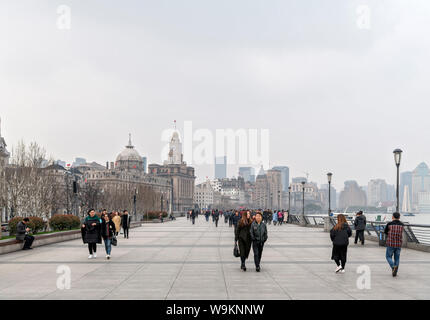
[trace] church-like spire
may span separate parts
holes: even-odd
[[[131,133],[129,133],[129,141],[127,146],[125,147],[132,149],[135,147],[132,145],[131,137]]]

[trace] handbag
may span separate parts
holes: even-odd
[[[238,258],[239,256],[240,258],[240,253],[239,248],[237,242],[235,242],[235,244],[233,252],[234,257]]]
[[[112,240],[113,241],[111,241],[113,246],[117,246],[118,242],[117,243],[117,239],[115,235],[113,235]]]

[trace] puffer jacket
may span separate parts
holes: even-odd
[[[349,239],[352,235],[352,231],[348,224],[346,223],[345,223],[340,230],[335,230],[335,228],[331,229],[330,233],[330,237],[334,245],[342,246],[349,245]]]
[[[366,217],[363,215],[358,215],[354,221],[355,230],[360,231],[362,231],[366,229],[367,221],[366,222]]]

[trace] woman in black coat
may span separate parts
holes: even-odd
[[[337,224],[330,232],[330,236],[333,243],[332,255],[332,259],[336,262],[337,267],[335,272],[338,273],[340,272],[343,273],[345,272],[345,267],[347,259],[347,250],[349,243],[349,238],[352,234],[352,231],[348,224],[344,215],[340,213],[337,217]]]
[[[116,230],[114,222],[111,220],[108,214],[106,214],[102,216],[101,230],[101,235],[104,241],[105,245],[106,254],[106,258],[109,260],[111,255],[112,245],[112,239],[114,238]]]
[[[101,236],[101,221],[95,213],[94,209],[89,210],[88,215],[85,220],[82,226],[81,230],[82,234],[83,242],[88,244],[88,248],[90,254],[88,258],[91,259],[97,257],[97,243],[100,244],[102,243]]]
[[[241,270],[246,271],[245,261],[248,259],[252,243],[250,232],[252,221],[251,217],[249,212],[242,212],[242,216],[237,226],[235,234],[235,241],[238,241],[241,261]]]

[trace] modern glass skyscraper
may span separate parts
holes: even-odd
[[[277,166],[272,168],[275,170],[281,171],[282,190],[283,191],[285,192],[288,191],[288,186],[289,188],[290,182],[289,167],[285,166]]]
[[[412,192],[412,172],[408,171],[409,172],[405,172],[401,173],[400,182],[400,195],[401,207],[405,206],[404,205],[403,203],[404,199],[409,199],[410,202],[412,198],[411,190]],[[406,186],[407,188],[408,196],[407,194],[405,198],[405,190]],[[411,203],[409,203],[410,207]]]
[[[223,157],[216,157],[215,160],[215,179],[223,179],[227,178],[227,157],[225,156]]]
[[[245,182],[255,182],[255,169],[252,167],[239,167],[239,176],[243,178],[244,178]]]

